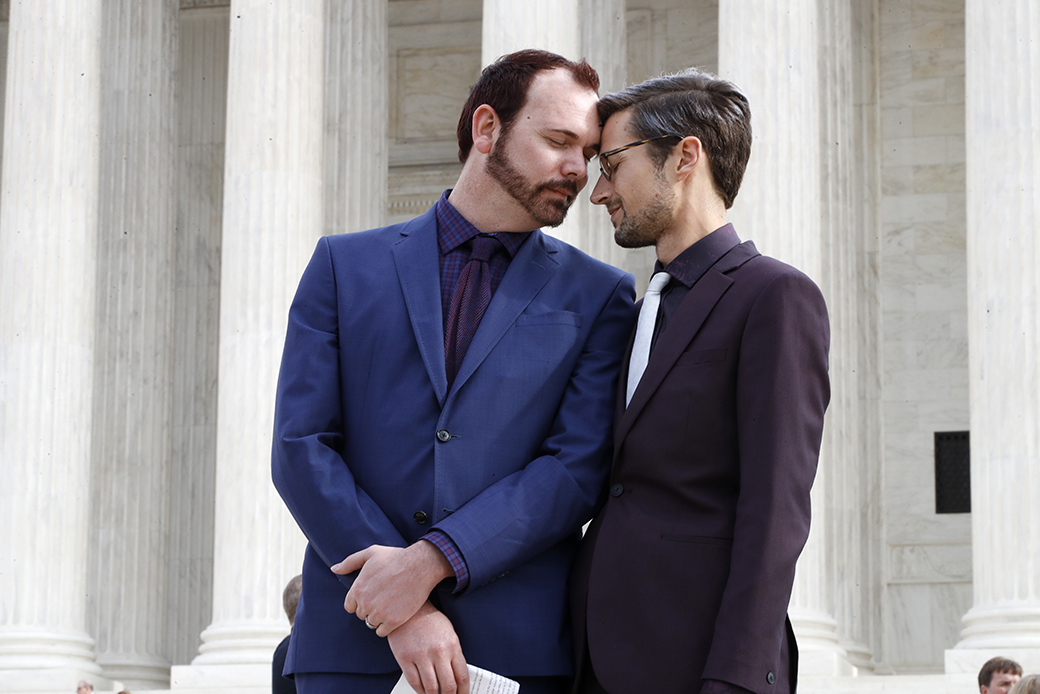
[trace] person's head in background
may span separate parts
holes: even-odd
[[[987,661],[980,670],[978,677],[979,690],[981,694],[1008,694],[1012,687],[1022,677],[1022,668],[1017,662],[1003,657],[996,657]]]
[[[291,626],[294,624],[295,616],[301,593],[302,587],[302,575],[298,575],[290,580],[283,591],[283,608]]]

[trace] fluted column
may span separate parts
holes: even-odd
[[[534,48],[551,51],[572,60],[582,59],[582,24],[579,20],[580,0],[531,0],[525,3],[512,0],[484,0],[482,20],[482,66],[486,66],[500,57],[521,49]],[[576,203],[565,220],[560,226],[545,230],[570,244],[581,247],[587,229],[588,211]],[[587,195],[589,188],[580,194]]]
[[[265,0],[234,0],[231,7],[221,279],[213,621],[202,634],[202,645],[190,668],[173,668],[172,686],[259,685],[268,680],[271,652],[288,629],[279,598],[286,582],[299,571],[304,543],[302,536],[270,483],[270,450],[275,388],[288,309],[302,270],[322,230],[324,1],[318,0],[278,3]]]
[[[1028,673],[1040,669],[1040,561],[1034,549],[1040,544],[1040,506],[1036,502],[1036,490],[1040,488],[1040,278],[1040,243],[1035,232],[1040,226],[1040,106],[1034,81],[1040,72],[1040,7],[1030,0],[1011,0],[1002,3],[968,0],[966,7],[966,96],[968,301],[971,450],[973,605],[964,617],[960,643],[946,654],[947,671],[975,670],[994,651],[1019,660]]]
[[[867,388],[878,372],[866,367],[875,362],[864,339],[878,330],[869,320],[879,300],[876,290],[868,290],[869,266],[860,251],[861,239],[877,237],[866,212],[872,180],[880,171],[867,133],[857,133],[857,101],[854,66],[858,58],[854,45],[871,45],[860,37],[871,38],[867,3],[843,1],[821,3],[819,27],[821,57],[819,61],[821,92],[821,246],[825,254],[821,274],[821,286],[829,307],[831,331],[830,366],[831,399],[824,431],[823,455],[827,471],[816,500],[828,505],[825,555],[831,558],[824,577],[834,594],[834,612],[840,644],[855,667],[871,668],[873,621],[878,606],[873,599],[877,578],[876,549],[879,545],[876,496],[879,485],[879,457],[866,455],[867,443],[879,431],[869,426],[864,413],[871,406]],[[854,18],[854,3],[865,16]]]
[[[796,266],[826,289],[828,285],[826,272],[835,239],[823,230],[822,169],[825,155],[821,148],[826,130],[821,118],[821,100],[824,96],[820,66],[824,54],[820,38],[820,26],[825,20],[820,0],[794,0],[785,4],[766,0],[721,0],[719,6],[719,74],[735,83],[750,99],[754,137],[751,158],[740,192],[729,217],[742,237],[753,239],[761,251]],[[809,538],[799,561],[790,610],[802,653],[803,674],[845,674],[853,670],[839,641],[832,567],[828,554],[834,533],[835,510],[827,492],[841,479],[834,479],[835,438],[827,435],[812,493],[813,517]],[[832,409],[827,419],[836,417]]]
[[[385,0],[358,0],[350,3],[332,2],[327,4],[326,78],[325,97],[325,207],[324,228],[326,234],[352,232],[384,225],[386,221],[388,194],[388,45],[387,4]]]
[[[107,676],[135,689],[167,686],[170,664],[166,614],[169,556],[169,482],[171,449],[173,264],[175,232],[175,172],[174,81],[179,0],[148,0],[134,3],[106,3],[103,7],[102,152],[100,174],[97,359],[95,363],[92,514],[90,623],[97,640],[98,661]]]
[[[0,691],[64,690],[81,675],[98,681],[93,642],[87,631],[89,504],[97,249],[100,63],[100,0],[13,2],[7,62],[0,232],[0,433],[0,685]]]
[[[179,64],[177,96],[178,157],[175,297],[173,347],[175,392],[172,419],[173,461],[170,472],[169,583],[166,602],[171,644],[171,663],[188,664],[198,653],[198,636],[211,621],[214,525],[219,324],[221,224],[229,26],[230,19],[227,6],[182,11],[179,29]]]
[[[601,96],[627,86],[627,28],[625,18],[626,0],[579,0],[581,57],[586,58],[599,74]],[[590,162],[588,184],[571,209],[568,219],[579,232],[572,242],[591,255],[636,275],[636,286],[642,289],[647,285],[655,256],[653,248],[633,250],[620,248],[613,240],[613,227],[604,207],[591,204],[590,197],[599,175],[598,162],[594,159]]]
[[[531,0],[527,2],[516,2],[512,0],[484,0],[482,20],[482,65],[487,65],[502,56],[524,48],[537,48],[551,51],[573,60],[580,58],[581,40],[581,23],[579,19],[579,0]]]

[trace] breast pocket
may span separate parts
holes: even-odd
[[[712,348],[710,349],[694,349],[688,350],[680,355],[676,362],[676,366],[689,366],[699,364],[706,364],[720,362],[725,362],[727,355],[727,348]]]
[[[523,314],[517,317],[515,324],[516,327],[551,325],[565,325],[580,328],[582,324],[582,314],[566,311],[554,311],[550,312],[533,314]]]
[[[575,360],[580,353],[583,331],[581,314],[567,311],[552,311],[518,316],[509,332],[497,346],[494,353],[496,357],[495,375],[500,388],[512,387],[520,392],[534,391],[566,379],[572,370]]]

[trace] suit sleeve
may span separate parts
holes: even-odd
[[[625,273],[595,318],[581,353],[573,369],[549,433],[541,447],[540,455],[520,470],[491,485],[435,527],[445,531],[459,547],[469,569],[470,591],[513,569],[577,531],[596,511],[610,463],[612,426],[618,374],[625,344],[634,322],[634,279]]]
[[[703,678],[729,682],[756,692],[773,691],[768,673],[776,673],[797,560],[807,538],[810,520],[810,492],[819,458],[825,410],[830,396],[828,370],[829,326],[824,300],[815,284],[801,273],[789,272],[771,280],[755,300],[746,322],[738,365],[736,406],[740,480],[730,571],[716,623],[714,636]]]
[[[327,565],[331,566],[350,554],[374,544],[405,546],[406,542],[375,502],[356,485],[352,472],[342,456],[344,431],[342,406],[336,284],[327,240],[321,239],[302,278],[289,313],[285,344],[277,387],[272,456],[272,474],[274,485],[307,538]],[[340,581],[349,587],[354,577],[340,576]]]

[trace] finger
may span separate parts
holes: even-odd
[[[457,650],[451,661],[451,665],[455,679],[458,685],[458,694],[469,694],[470,688],[469,673],[465,659],[460,650]]]
[[[349,613],[354,614],[358,612],[359,605],[352,587],[352,589],[347,592],[344,602],[344,609]]]
[[[453,663],[445,657],[439,657],[433,662],[440,688],[440,694],[457,694],[458,688],[458,684],[456,678],[456,674],[453,669]]]
[[[366,549],[353,553],[340,562],[331,567],[332,572],[340,575],[344,575],[352,573],[361,569],[369,557],[370,552],[367,547]]]
[[[408,663],[402,666],[402,671],[407,681],[414,691],[418,693],[423,692],[422,683],[419,673],[415,665],[411,663]]]
[[[433,664],[427,659],[423,659],[423,663],[417,663],[418,668],[421,681],[421,688],[415,690],[418,692],[425,692],[428,694],[437,694],[441,691],[439,686],[435,668]]]

